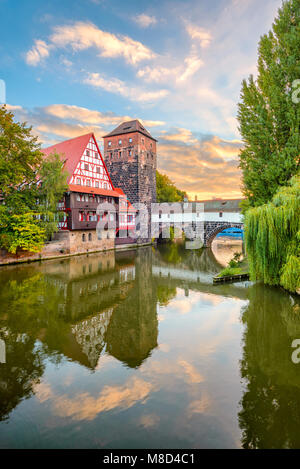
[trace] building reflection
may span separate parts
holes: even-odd
[[[147,248],[127,253],[115,253],[111,251],[94,255],[77,257],[28,266],[10,268],[1,274],[0,304],[6,306],[0,312],[0,335],[1,345],[5,350],[5,359],[0,364],[0,419],[5,419],[13,408],[23,399],[32,395],[34,386],[40,379],[44,371],[44,359],[47,358],[58,363],[65,357],[86,367],[93,371],[97,367],[101,354],[105,351],[130,367],[138,367],[150,354],[157,345],[158,325],[156,307],[157,299],[152,283],[152,251]]]
[[[241,403],[242,408],[239,414],[239,421],[242,432],[242,444],[244,448],[300,448],[299,428],[300,424],[300,364],[293,363],[292,358],[293,349],[291,345],[294,339],[300,338],[300,306],[296,299],[278,289],[265,287],[261,285],[253,285],[249,290],[249,304],[243,314],[243,321],[246,326],[244,338],[243,358],[241,362],[241,375],[246,382],[246,388]]]
[[[157,308],[157,295],[156,290],[153,286],[152,275],[152,249],[139,249],[136,254],[135,261],[135,281],[125,299],[117,305],[108,326],[106,338],[107,344],[107,352],[130,367],[134,368],[139,367],[157,345],[158,329]]]

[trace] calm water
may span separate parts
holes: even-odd
[[[300,447],[300,365],[293,364],[291,342],[300,336],[300,307],[296,299],[279,290],[243,283],[212,286],[212,277],[238,248],[235,241],[232,247],[219,240],[212,250],[202,252],[188,251],[174,245],[159,249],[147,248],[119,253],[109,252],[61,260],[0,269],[0,362],[0,391],[0,448],[235,448]]]

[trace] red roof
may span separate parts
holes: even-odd
[[[114,187],[109,174],[107,168],[103,159],[96,140],[94,135],[92,132],[87,134],[55,144],[49,147],[41,150],[45,156],[49,156],[51,153],[55,152],[63,156],[61,160],[65,162],[64,169],[69,173],[67,181],[68,184],[82,156],[84,151],[88,144],[91,137],[93,137],[95,143],[100,157],[104,167],[108,175],[110,183],[114,191]],[[89,191],[87,189],[85,192],[91,192],[92,187]],[[96,188],[94,191],[96,194]],[[115,196],[120,196],[115,194]],[[81,192],[84,192],[82,189]]]
[[[65,169],[69,172],[68,183],[85,149],[88,144],[91,137],[94,133],[88,133],[88,134],[58,143],[51,146],[41,150],[47,156],[54,152],[58,153],[63,155],[62,159],[65,161]]]
[[[108,196],[115,197],[120,197],[119,191],[118,193],[116,189],[112,190],[97,188],[87,186],[83,186],[74,184],[69,184],[69,190],[72,192],[88,193],[91,194]]]

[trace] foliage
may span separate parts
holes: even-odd
[[[250,275],[253,280],[260,279],[265,283],[271,285],[280,285],[292,292],[297,291],[300,287],[300,175],[292,177],[289,185],[280,189],[274,197],[272,201],[260,207],[251,208],[246,214],[245,219],[245,234],[246,250],[248,255],[250,270]]]
[[[247,273],[248,271],[248,263],[246,259],[242,260],[241,261],[242,253],[240,252],[235,252],[232,258],[229,262],[227,267],[220,272],[219,277],[231,276],[241,274]]]
[[[184,191],[179,190],[169,178],[167,175],[162,174],[157,171],[156,174],[157,201],[158,203],[169,202],[182,202],[187,195]]]
[[[43,246],[45,238],[45,230],[35,218],[35,214],[31,212],[20,214],[14,214],[9,217],[5,217],[6,222],[1,231],[0,239],[1,241],[1,245],[10,252],[15,254],[18,248],[24,250],[34,252],[39,252]]]
[[[239,267],[232,267],[228,266],[220,272],[219,277],[232,276],[240,274],[242,274],[242,269]]]
[[[1,189],[0,196],[2,203],[0,213],[0,245],[4,247],[10,252],[14,253],[19,249],[36,252],[42,249],[43,243],[57,228],[58,214],[57,205],[66,189],[66,174],[62,169],[62,163],[60,157],[56,153],[45,159],[40,149],[40,145],[32,134],[32,128],[23,123],[14,122],[14,116],[3,105],[0,109],[0,185]]]
[[[292,176],[296,174],[300,166],[300,104],[293,102],[292,97],[295,92],[292,83],[300,77],[300,5],[299,0],[290,0],[284,2],[272,26],[272,30],[261,38],[258,51],[258,75],[256,80],[251,76],[243,81],[238,116],[242,138],[244,145],[240,153],[240,167],[243,173],[243,192],[249,200],[251,206],[259,206],[271,200],[280,186],[284,186]]]

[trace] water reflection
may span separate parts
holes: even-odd
[[[211,247],[213,255],[217,262],[223,267],[227,266],[229,262],[233,257],[233,253],[238,252],[243,252],[243,240],[238,238],[231,238],[227,236],[219,236],[214,239]]]
[[[300,418],[300,365],[294,364],[291,358],[293,350],[291,346],[293,340],[300,337],[300,306],[295,299],[275,288],[267,288],[260,285],[254,285],[249,290],[249,304],[243,314],[243,321],[246,326],[244,342],[243,358],[241,364],[241,375],[246,380],[247,386],[241,402],[242,408],[239,414],[240,425],[243,431],[242,443],[244,448],[300,448],[300,436],[299,432]]]
[[[0,418],[6,425],[0,424],[0,447],[95,447],[117,448],[156,447],[240,447],[240,427],[243,431],[242,442],[243,447],[267,447],[273,438],[275,444],[294,447],[298,442],[293,430],[300,420],[297,392],[298,387],[297,368],[290,360],[291,342],[300,332],[297,304],[280,291],[244,284],[212,285],[212,276],[221,269],[211,250],[188,251],[181,245],[170,244],[157,249],[147,248],[116,253],[108,252],[56,261],[8,267],[0,270],[0,344],[5,353],[0,361]],[[240,381],[240,362],[242,376],[248,386],[243,392]],[[275,430],[280,427],[285,429],[279,436]],[[244,328],[243,351],[240,345]]]

